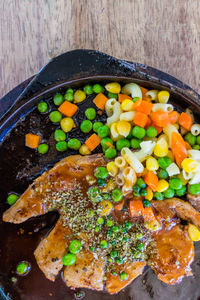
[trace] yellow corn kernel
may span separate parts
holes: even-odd
[[[170,159],[171,157],[172,162],[176,161],[175,160],[174,156],[171,150],[169,150],[167,155]]]
[[[127,137],[129,135],[131,128],[131,124],[129,122],[125,121],[119,121],[117,124],[117,129],[118,133],[124,137]]]
[[[101,216],[104,216],[109,215],[113,207],[112,203],[109,201],[103,200],[103,202],[102,200],[98,206],[98,211]]]
[[[79,153],[82,155],[90,155],[91,153],[91,152],[87,146],[87,145],[84,144],[80,146],[82,147],[79,148]]]
[[[198,162],[190,158],[186,158],[182,161],[181,165],[184,171],[188,173],[196,171],[196,170],[198,166]]]
[[[81,90],[77,90],[74,94],[74,101],[75,103],[79,103],[85,100],[86,98],[86,93],[85,92]]]
[[[118,168],[115,163],[116,162],[112,161],[108,163],[107,164],[107,170],[110,176],[115,177],[118,173]]]
[[[187,181],[183,176],[182,172],[176,176],[179,178],[180,178],[184,186],[185,185],[188,183],[188,179]]]
[[[168,189],[169,185],[169,184],[166,180],[162,179],[160,180],[159,180],[157,188],[157,192],[163,192]]]
[[[200,230],[194,225],[189,223],[188,229],[188,233],[191,240],[194,241],[199,241],[200,239]]]
[[[154,171],[158,170],[159,166],[158,161],[153,157],[151,156],[147,158],[146,163],[146,169],[149,171]]]
[[[157,141],[158,141],[163,138],[165,139],[168,144],[169,140],[168,136],[164,133],[160,135],[157,139]]]
[[[132,100],[128,99],[126,99],[122,102],[121,107],[121,109],[124,111],[131,111],[133,107],[134,104]]]
[[[116,94],[120,93],[121,89],[121,87],[119,83],[117,82],[111,82],[113,83],[109,83],[105,85],[105,89],[109,92],[112,93],[116,93]]]
[[[154,148],[154,154],[158,157],[163,157],[167,155],[168,153],[168,144],[165,139],[166,138],[162,138],[158,140]]]
[[[67,133],[68,132],[72,130],[72,129],[75,125],[75,124],[72,118],[66,117],[67,118],[63,118],[60,122],[60,125],[63,131]]]
[[[170,95],[168,91],[160,91],[158,94],[158,99],[159,103],[167,103],[169,99]]]
[[[149,222],[146,222],[145,221],[144,226],[151,231],[156,231],[160,229],[161,229],[161,225],[156,219],[154,220],[153,220]]]
[[[151,201],[153,198],[153,192],[148,186],[147,188],[147,196],[146,194],[145,199]]]

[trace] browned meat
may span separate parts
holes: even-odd
[[[169,230],[165,229],[165,228],[158,232],[154,233],[155,243],[155,247],[156,253],[151,259],[149,264],[155,271],[159,279],[164,282],[168,284],[174,284],[180,282],[184,276],[192,275],[191,271],[190,266],[193,261],[194,257],[194,250],[193,243],[190,239],[186,230],[182,229],[181,225],[176,225]]]
[[[200,212],[200,194],[194,195],[193,195],[189,193],[187,193],[187,199],[192,206],[197,210]]]
[[[103,284],[104,269],[105,265],[105,261],[104,259],[98,258],[98,260],[95,260],[93,254],[86,250],[82,250],[84,251],[80,251],[77,255],[76,262],[75,264],[70,266],[66,266],[64,269],[64,276],[67,286],[74,288],[80,287],[83,288],[88,288],[98,290],[103,290],[104,285]]]
[[[106,276],[107,277],[106,282],[106,288],[109,293],[112,294],[118,293],[119,291],[125,287],[141,274],[142,274],[144,268],[146,264],[145,262],[141,261],[142,262],[138,261],[134,262],[130,262],[122,265],[116,265],[116,270],[120,272],[125,272],[128,274],[128,278],[129,279],[122,281],[119,276],[112,275],[111,273],[107,273]]]

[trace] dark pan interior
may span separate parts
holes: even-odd
[[[49,122],[47,115],[42,115],[37,112],[36,103],[41,99],[49,101],[56,91],[64,91],[68,86],[73,87],[82,86],[87,82],[93,83],[98,82],[104,83],[116,79],[123,83],[133,81],[138,83],[147,88],[166,88],[170,90],[172,102],[180,110],[187,107],[191,107],[199,120],[200,109],[195,95],[183,89],[166,81],[160,82],[160,78],[150,77],[141,79],[136,76],[116,76],[116,74],[91,76],[91,77],[78,74],[83,78],[77,78],[70,81],[64,81],[51,85],[44,89],[40,93],[34,92],[24,101],[22,96],[10,111],[2,120],[0,124],[0,136],[1,140],[0,153],[0,273],[0,299],[29,300],[48,300],[52,299],[61,300],[76,299],[76,292],[67,288],[62,280],[62,274],[60,274],[54,283],[47,280],[36,264],[33,253],[41,238],[51,230],[55,223],[58,217],[56,212],[48,213],[50,214],[29,220],[22,224],[18,225],[3,223],[1,219],[2,213],[9,207],[6,203],[7,193],[12,191],[21,194],[33,180],[45,170],[67,155],[76,154],[72,150],[65,153],[58,153],[55,149],[55,143],[52,134],[56,127]],[[200,274],[200,265],[199,261],[200,253],[200,245],[196,242],[195,249],[195,261],[192,266],[194,276],[186,278],[179,285],[171,286],[165,284],[158,280],[152,269],[146,268],[143,274],[139,277],[129,286],[118,294],[113,296],[105,292],[97,292],[83,289],[85,295],[84,299],[98,299],[104,300],[112,299],[121,300],[129,299],[140,300],[153,299],[158,300],[172,299],[195,300],[200,299],[200,288],[199,284]],[[34,133],[41,133],[44,141],[48,141],[50,145],[50,150],[47,155],[42,156],[33,150],[24,147],[24,135],[31,130]],[[31,271],[27,276],[23,277],[16,276],[15,271],[17,263],[22,260],[28,260],[31,264]],[[87,107],[93,106],[92,98],[90,95],[86,101],[80,104],[80,109],[76,119],[78,125],[83,118],[84,112]],[[67,137],[77,136],[82,142],[85,136],[81,133],[77,126]],[[17,281],[12,284],[11,277],[16,277]],[[104,114],[103,116],[97,116],[97,120],[105,118]],[[101,151],[98,148],[96,152]],[[15,100],[13,97],[13,104]]]

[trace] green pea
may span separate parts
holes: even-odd
[[[120,279],[123,281],[127,280],[129,276],[126,272],[121,272],[120,275]]]
[[[112,147],[113,143],[112,139],[111,139],[107,137],[105,139],[104,137],[101,141],[101,144],[102,148],[106,150],[107,149],[111,147]]]
[[[19,263],[16,268],[16,271],[18,275],[23,275],[28,274],[26,273],[30,270],[30,266],[28,262],[24,261],[23,261]]]
[[[113,201],[116,202],[118,202],[122,200],[123,196],[123,195],[120,189],[114,189],[112,192],[111,196]]]
[[[117,257],[118,253],[116,250],[112,250],[110,253],[110,257],[114,258]]]
[[[113,159],[115,156],[116,158],[117,152],[115,148],[109,148],[107,149],[106,149],[105,153],[105,157],[109,159]]]
[[[117,257],[116,256],[115,260],[118,265],[121,265],[123,262],[123,258]]]
[[[58,111],[54,111],[50,113],[49,117],[51,121],[51,122],[56,123],[60,122],[62,118],[62,114]]]
[[[113,221],[109,219],[108,219],[106,223],[107,228],[108,227],[112,227],[113,225]]]
[[[102,198],[105,200],[109,199],[110,197],[109,193],[102,193]]]
[[[62,152],[66,151],[68,147],[67,144],[67,142],[65,141],[61,141],[57,143],[56,142],[56,147],[57,151]]]
[[[99,137],[103,138],[107,137],[110,133],[110,128],[106,125],[99,127],[97,132],[99,136]]]
[[[181,189],[183,185],[182,180],[179,178],[172,178],[169,180],[169,184],[170,188],[174,189],[175,190]]]
[[[163,200],[164,199],[164,195],[160,192],[155,192],[154,194],[154,198],[156,198],[158,200]]]
[[[175,191],[171,188],[169,187],[168,189],[163,192],[164,197],[167,198],[173,198],[175,194]]]
[[[168,177],[168,172],[167,171],[163,169],[159,169],[157,173],[159,179],[167,179]]]
[[[122,148],[126,147],[130,148],[130,141],[127,139],[119,139],[116,143],[116,147],[119,152],[120,150],[121,152]]]
[[[115,225],[113,226],[112,226],[111,230],[112,228],[112,232],[116,233],[119,232],[119,226]]]
[[[83,133],[89,133],[92,129],[92,122],[88,120],[85,120],[81,123],[80,128]]]
[[[99,84],[94,84],[92,88],[93,88],[93,92],[97,94],[101,92],[103,93],[104,92],[104,88]]]
[[[118,98],[118,94],[113,93],[109,92],[108,93],[108,98],[111,99],[113,98],[117,100]]]
[[[176,191],[176,195],[180,197],[184,195],[185,195],[187,188],[186,190],[186,186],[183,186],[183,187],[177,190]]]
[[[139,187],[144,189],[145,187],[146,189],[146,185],[143,179],[142,178],[138,178],[136,182],[136,185],[140,186]]]
[[[194,145],[192,148],[195,150],[200,150],[200,145]]]
[[[131,141],[131,147],[134,149],[139,149],[140,148],[140,144],[142,141],[142,140],[134,138],[132,138]]]
[[[19,198],[19,196],[13,193],[11,194],[7,197],[7,203],[10,205],[12,205],[16,203],[16,202]]]
[[[105,221],[104,222],[104,218],[100,217],[97,219],[97,223],[100,225],[103,225]]]
[[[144,189],[141,189],[140,194],[142,197],[145,197],[147,194],[148,193],[146,188],[142,188]]]
[[[147,137],[152,138],[156,137],[158,133],[155,127],[151,126],[149,126],[146,131],[146,133]]]
[[[86,108],[85,115],[88,120],[94,120],[96,116],[96,112],[94,108],[88,108],[87,110]]]
[[[76,255],[71,253],[69,253],[65,255],[62,260],[64,266],[68,266],[73,265],[76,261]]]
[[[53,100],[54,104],[57,106],[61,105],[63,102],[63,95],[59,93],[58,93],[54,95]]]
[[[100,243],[100,247],[103,249],[107,248],[108,246],[108,242],[106,240],[102,240]]]
[[[196,195],[200,194],[200,184],[192,184],[191,186],[190,184],[188,190],[190,194],[195,195]]]
[[[158,163],[160,168],[165,169],[169,166],[172,162],[171,158],[167,156],[163,157],[158,158]]]
[[[43,143],[44,144],[40,144],[38,147],[38,152],[41,154],[46,154],[48,152],[49,146],[47,144]]]
[[[93,131],[97,133],[99,128],[103,126],[103,123],[101,122],[95,122],[93,125]]]
[[[97,178],[99,178],[104,179],[108,177],[108,172],[106,168],[104,167],[97,167],[94,172],[94,176]]]
[[[138,242],[137,245],[137,250],[141,251],[141,253],[144,249],[144,243],[140,242]]]
[[[96,203],[97,202],[101,201],[102,199],[102,197],[101,197],[99,189],[96,187],[91,187],[88,191],[88,196],[91,201]]]
[[[81,142],[77,139],[73,138],[74,139],[70,139],[68,142],[68,147],[71,149],[75,150],[79,150],[80,146],[81,146]]]
[[[133,192],[138,193],[140,193],[140,186],[137,184],[136,183],[133,187]]]
[[[197,135],[196,141],[199,146],[200,144],[200,134],[198,137]]]
[[[91,95],[93,92],[92,86],[88,84],[83,88],[83,89],[86,94],[87,95]]]
[[[150,207],[151,206],[151,202],[148,200],[143,200],[143,206],[146,207]]]
[[[43,101],[39,103],[37,107],[39,112],[42,113],[44,113],[48,111],[48,104],[45,102]]]
[[[97,184],[102,187],[106,186],[106,180],[101,178],[100,178],[97,180]]]
[[[66,92],[64,96],[64,100],[70,102],[72,102],[74,100],[74,96],[73,93],[67,92]]]
[[[129,230],[132,228],[132,223],[130,221],[126,221],[125,223],[125,227],[128,231]]]
[[[57,129],[54,133],[54,139],[58,142],[67,140],[66,139],[66,133],[60,129]]]
[[[144,137],[146,132],[144,128],[137,126],[135,126],[132,131],[133,136],[139,139],[143,139]]]
[[[101,226],[96,226],[94,229],[95,232],[99,232],[101,228],[99,227]]]
[[[78,240],[75,240],[71,241],[69,245],[69,249],[70,253],[75,254],[79,252],[82,246],[81,242]]]
[[[66,92],[67,93],[69,93],[74,94],[74,90],[72,88],[68,88]]]
[[[188,132],[184,137],[185,141],[187,141],[191,146],[195,145],[196,141],[196,135],[195,137],[192,133]]]

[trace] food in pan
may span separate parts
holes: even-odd
[[[50,104],[44,101],[39,102],[37,107],[40,114],[48,114],[48,118],[56,127],[54,134],[56,151],[65,153],[66,157],[36,179],[20,197],[12,193],[8,197],[8,202],[11,206],[3,215],[4,222],[21,223],[28,219],[54,210],[58,211],[60,216],[54,228],[39,244],[34,253],[38,265],[48,279],[54,281],[59,272],[63,269],[63,277],[66,285],[72,288],[84,287],[97,290],[105,289],[111,294],[117,293],[142,273],[145,266],[149,265],[155,272],[160,280],[168,284],[175,284],[180,282],[184,276],[192,275],[191,267],[194,257],[193,242],[200,240],[200,215],[199,211],[200,187],[200,125],[195,123],[192,111],[188,109],[184,112],[177,112],[173,105],[168,103],[170,96],[168,91],[149,90],[134,83],[128,83],[122,87],[117,81],[103,85],[87,85],[81,90],[68,89],[65,94],[57,93],[53,98],[54,110],[50,111]],[[25,146],[42,155],[47,155],[52,145],[43,142],[43,137],[31,131],[28,127],[25,136]],[[89,97],[93,97],[93,105],[85,110],[83,119],[79,125],[75,116],[80,113],[80,104]],[[83,137],[80,141],[77,137],[73,137],[73,129],[79,126]],[[28,270],[23,261],[18,270]],[[70,150],[77,151],[77,155],[67,155]]]

